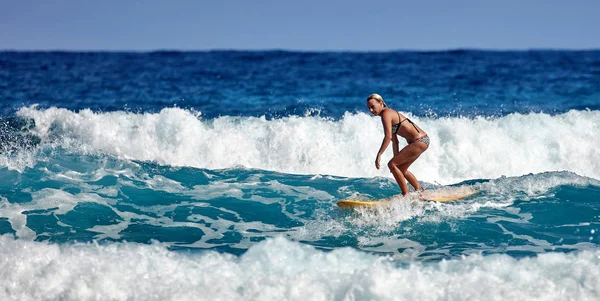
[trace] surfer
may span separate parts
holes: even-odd
[[[387,107],[382,97],[378,94],[371,94],[367,99],[367,107],[373,115],[381,117],[384,131],[384,138],[376,158],[375,163],[376,168],[380,169],[380,160],[381,156],[388,146],[391,140],[392,143],[394,156],[388,163],[388,167],[396,180],[404,196],[408,193],[408,189],[407,180],[416,191],[424,191],[413,174],[408,169],[411,164],[428,148],[430,140],[426,133],[409,119],[402,114],[394,110]],[[399,141],[397,136],[400,136],[407,140],[407,145],[399,151]]]

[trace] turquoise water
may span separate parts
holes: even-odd
[[[0,167],[0,300],[249,300],[262,299],[293,300],[593,300],[600,297],[600,206],[599,95],[600,57],[597,52],[456,52],[430,53],[324,53],[234,52],[127,54],[85,53],[0,53],[0,93],[3,98]],[[364,98],[372,92],[382,93],[387,104],[402,111],[429,133],[433,144],[411,168],[427,191],[475,190],[479,192],[459,202],[423,203],[414,196],[399,198],[399,188],[387,171],[375,169],[373,161],[382,139],[381,122],[364,110]],[[393,199],[392,206],[342,211],[334,203],[350,197]],[[388,149],[382,161],[392,158]]]

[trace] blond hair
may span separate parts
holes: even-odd
[[[367,99],[367,103],[370,99],[374,99],[380,103],[382,103],[384,107],[387,107],[381,95],[377,94],[378,93],[374,93],[370,95],[369,95]]]

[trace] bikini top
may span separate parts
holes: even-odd
[[[400,126],[403,122],[408,120],[414,127],[417,131],[419,133],[420,133],[419,129],[416,126],[410,119],[406,118],[405,119],[400,121],[399,123],[392,125],[392,132],[395,134],[397,134],[398,129],[399,131]],[[401,119],[400,115],[397,111],[399,119],[399,120]]]

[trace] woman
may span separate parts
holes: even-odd
[[[408,194],[408,188],[406,180],[413,186],[416,191],[424,191],[413,174],[407,169],[429,146],[430,140],[425,132],[401,113],[387,107],[382,97],[378,94],[371,94],[367,99],[367,105],[371,113],[376,116],[380,116],[383,124],[384,134],[384,138],[376,158],[375,163],[376,168],[380,169],[380,158],[392,140],[393,146],[394,157],[388,162],[388,166],[395,179],[400,187],[403,195]],[[399,151],[398,136],[404,137],[409,144]]]

